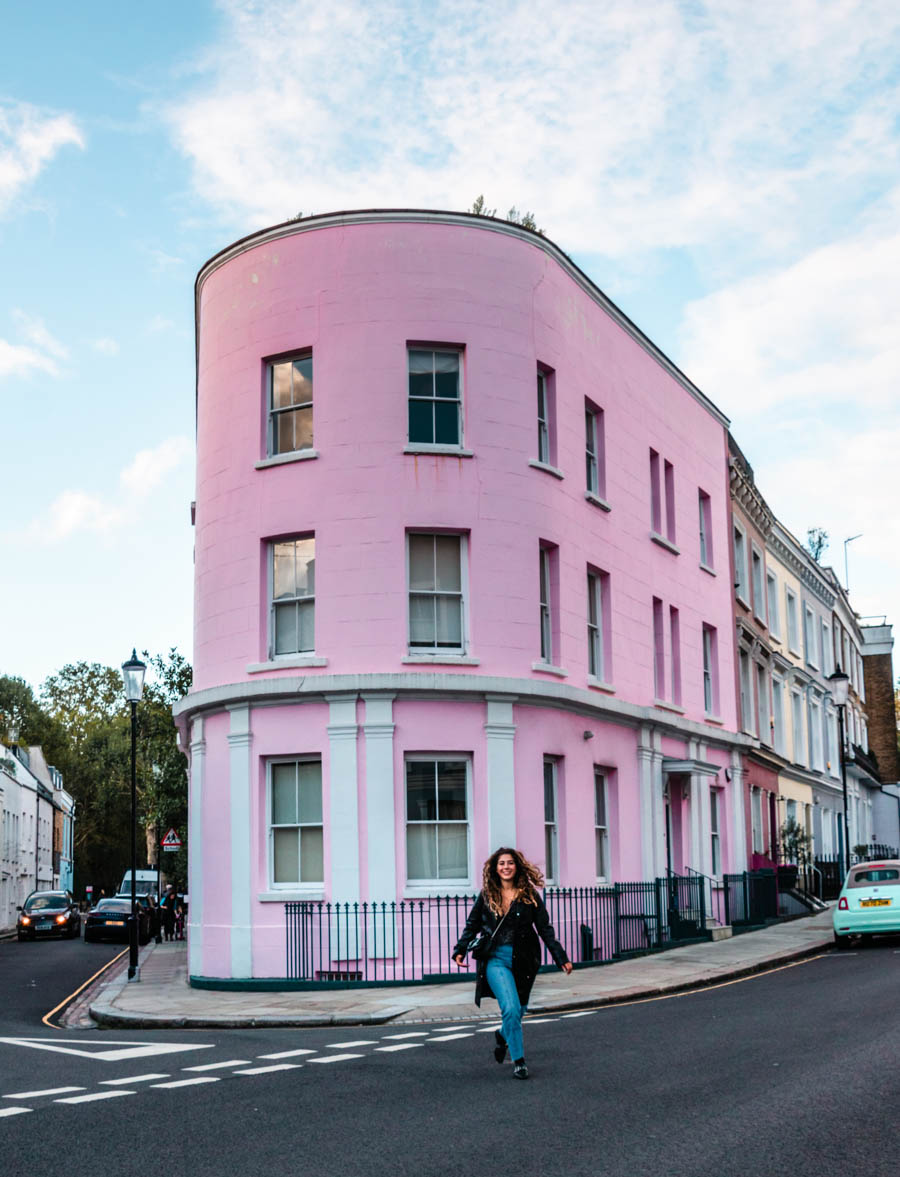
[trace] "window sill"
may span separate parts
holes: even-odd
[[[564,479],[564,475],[561,470],[547,463],[542,462],[539,460],[529,460],[528,465],[532,468],[545,472],[560,480]]]
[[[474,452],[460,446],[423,443],[410,443],[404,446],[403,453],[417,455],[442,455],[469,458],[474,458]]]
[[[604,499],[593,492],[585,490],[584,495],[585,500],[606,512],[611,512],[611,505]]]
[[[417,899],[450,896],[455,897],[469,897],[473,895],[474,886],[471,882],[458,880],[451,883],[438,881],[431,883],[407,883],[402,895],[402,899]]]
[[[740,588],[736,586],[735,595],[735,600],[749,611],[751,610],[751,606],[749,600],[745,599],[741,594]]]
[[[614,686],[596,677],[589,674],[587,677],[587,684],[591,687],[607,693],[614,694],[616,690]]]
[[[256,469],[262,469],[274,466],[286,464],[294,462],[310,460],[318,458],[319,454],[315,449],[310,449],[275,455],[258,461],[254,464]]]
[[[680,549],[668,539],[657,532],[651,530],[649,534],[652,541],[660,546],[676,555],[680,555]]]
[[[802,652],[796,649],[792,646],[788,646],[789,652],[798,658],[802,658]]]
[[[538,661],[532,664],[532,670],[553,675],[557,677],[568,677],[568,671],[563,668],[547,663]]]
[[[653,704],[655,707],[681,715],[685,715],[685,710],[682,706],[671,703],[665,700],[654,699]]]
[[[699,566],[701,570],[714,577],[718,576],[717,575],[716,571],[710,566],[702,562],[700,562]]]
[[[312,655],[283,656],[267,662],[247,664],[246,673],[251,674],[287,668],[323,667],[328,665],[328,658]]]
[[[723,727],[725,721],[720,716],[705,714],[704,718],[705,722]]]
[[[257,901],[264,903],[278,903],[296,901],[324,901],[325,897],[324,889],[320,886],[309,890],[285,888],[284,890],[270,890],[262,892],[257,895]]]
[[[405,656],[401,660],[401,664],[418,665],[434,664],[445,665],[459,665],[476,666],[480,665],[480,659],[463,655],[443,654],[438,653],[434,654],[418,654]]]

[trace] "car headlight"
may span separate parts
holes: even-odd
[[[28,916],[23,914],[20,918],[21,923],[26,926],[30,924],[32,920]]]
[[[63,924],[67,922],[68,916],[69,915],[63,914],[56,917],[56,924]]]

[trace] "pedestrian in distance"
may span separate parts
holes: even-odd
[[[156,896],[151,893],[148,897],[150,912],[150,930],[156,944],[162,943],[161,929],[162,921],[162,916],[159,904],[157,902]]]
[[[502,1064],[508,1050],[514,1064],[513,1077],[524,1080],[529,1077],[524,1055],[522,1019],[541,960],[539,935],[559,968],[569,974],[573,967],[564,948],[557,940],[540,892],[544,885],[543,874],[516,849],[501,846],[484,863],[482,889],[469,915],[461,937],[453,951],[453,960],[461,967],[470,949],[477,963],[475,1003],[480,1007],[482,997],[494,997],[498,1002],[502,1016],[502,1029],[495,1032],[494,1058]]]
[[[162,901],[162,922],[166,941],[173,941],[175,933],[176,914],[178,907],[178,898],[174,886],[170,884]]]

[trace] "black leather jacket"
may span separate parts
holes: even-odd
[[[505,918],[507,923],[512,922],[514,927],[512,970],[521,1004],[525,1006],[541,962],[540,936],[558,967],[562,968],[568,961],[568,954],[556,938],[543,900],[537,895],[537,904],[513,901]],[[473,906],[460,939],[453,950],[452,956],[466,955],[474,943],[477,968],[475,1003],[480,1006],[482,996],[494,997],[486,978],[486,968],[491,938],[501,920],[490,908],[481,892]]]

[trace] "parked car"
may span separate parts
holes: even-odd
[[[27,897],[23,906],[18,908],[17,931],[17,940],[35,939],[39,936],[57,935],[72,938],[79,936],[81,928],[81,916],[72,894],[67,891],[34,891]]]
[[[129,924],[131,916],[131,901],[120,897],[103,899],[86,915],[84,939],[88,942],[104,939],[111,939],[129,942]],[[138,903],[137,907],[138,929],[138,939],[140,944],[146,944],[150,937],[150,914],[148,906]]]
[[[887,933],[900,933],[900,860],[892,859],[858,864],[850,869],[833,912],[834,939],[837,947],[845,947],[851,936],[861,935],[867,938],[874,934]]]

